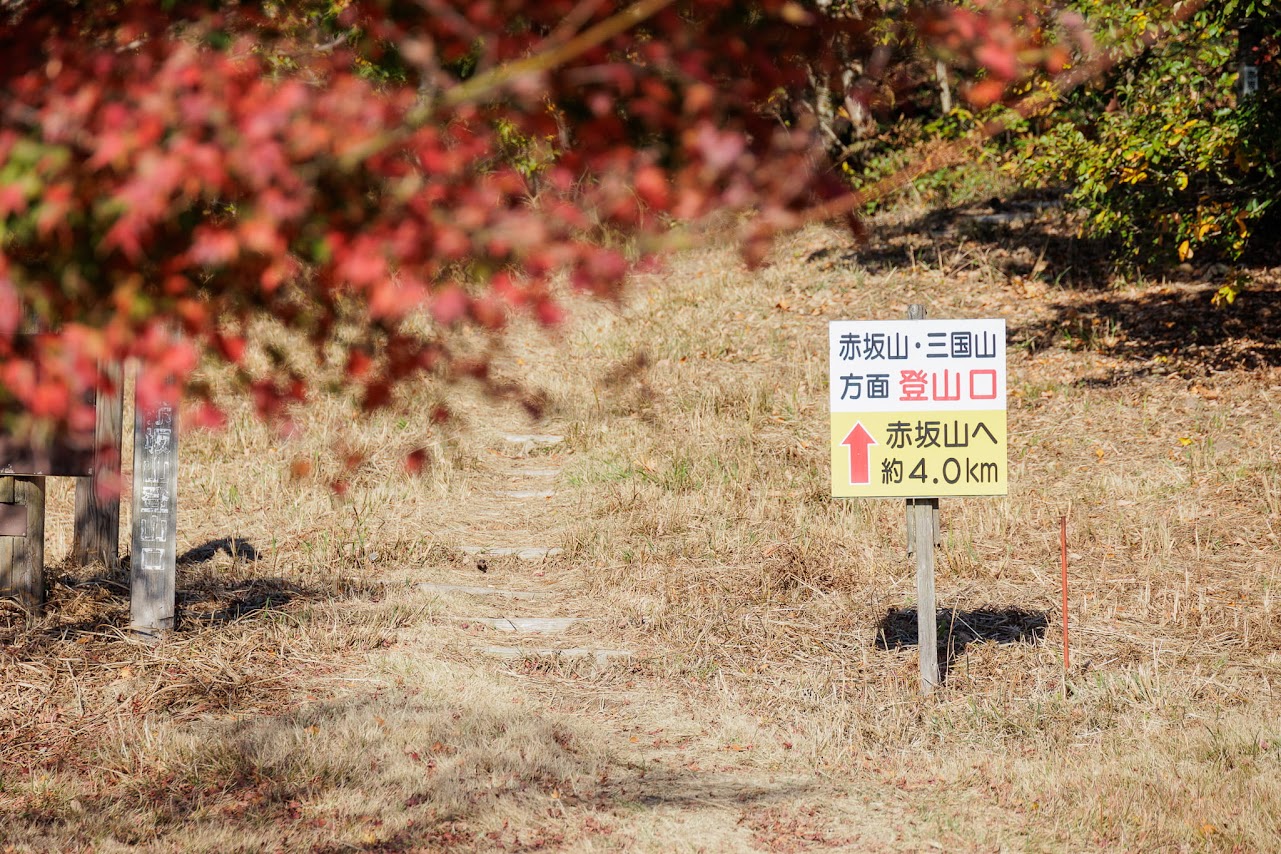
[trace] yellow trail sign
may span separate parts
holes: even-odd
[[[1003,320],[923,320],[919,321],[835,321],[830,324],[830,374],[832,493],[835,497],[923,497],[997,495],[1008,493],[1006,402],[1005,324]]]

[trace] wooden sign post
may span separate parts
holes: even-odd
[[[78,565],[87,565],[100,560],[111,574],[119,570],[120,502],[118,491],[120,486],[123,403],[123,372],[120,363],[110,363],[103,368],[115,388],[115,394],[98,393],[96,410],[95,439],[96,454],[92,474],[76,478],[72,561]],[[109,478],[115,481],[115,495],[104,497],[100,488],[103,480]]]
[[[920,687],[923,694],[930,695],[941,682],[937,651],[937,632],[934,566],[934,549],[941,544],[941,518],[939,497],[909,498],[905,501],[906,516],[907,549],[910,557],[915,557],[917,601],[918,645],[920,664]],[[920,304],[911,304],[908,310],[908,320],[926,320],[927,309]]]
[[[0,476],[0,512],[0,541],[0,591],[14,595],[29,612],[38,613],[44,605],[44,573],[45,478],[41,476]]]
[[[935,547],[940,544],[939,496],[1003,495],[1007,493],[1005,324],[1003,320],[927,320],[924,306],[912,305],[906,321],[832,321],[829,327],[832,495],[839,498],[884,497],[905,499],[909,554],[916,559],[918,630],[922,693],[930,694],[942,681],[938,661],[934,573]]]
[[[152,636],[174,629],[176,572],[177,493],[177,438],[178,416],[176,403],[164,402],[149,411],[140,405],[135,405],[135,424],[132,515],[133,519],[131,558],[131,616],[133,631]]]

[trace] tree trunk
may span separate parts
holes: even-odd
[[[940,59],[936,61],[935,70],[939,88],[941,110],[943,115],[949,114],[953,107],[953,101],[952,94],[948,78],[947,65]]]

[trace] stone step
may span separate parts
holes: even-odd
[[[522,633],[563,633],[576,623],[583,622],[582,618],[568,617],[547,618],[543,617],[480,617],[478,618],[460,618],[460,622],[484,625],[499,631]]]
[[[460,585],[443,583],[425,582],[418,584],[418,589],[430,593],[460,593],[479,596],[500,596],[522,600],[541,599],[552,595],[552,591],[514,590],[492,587]]]
[[[500,557],[515,557],[522,560],[539,560],[559,555],[564,551],[560,548],[532,547],[492,547],[468,545],[460,546],[460,550],[464,555],[475,556]]]
[[[565,437],[559,435],[543,434],[507,434],[502,437],[506,442],[514,444],[523,445],[553,446],[562,443]]]
[[[535,490],[504,490],[494,493],[498,496],[519,499],[550,499],[556,494],[554,491],[548,490],[541,491]]]
[[[535,657],[570,659],[594,658],[597,663],[603,665],[611,662],[630,659],[634,655],[628,650],[590,648],[586,647],[554,648],[486,646],[481,649],[484,653],[508,659],[517,659]]]

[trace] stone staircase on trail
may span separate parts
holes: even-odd
[[[537,536],[526,530],[493,531],[477,524],[497,518],[519,520],[553,501],[559,493],[545,484],[559,477],[563,469],[544,456],[531,459],[530,452],[547,451],[562,443],[563,436],[544,434],[509,434],[502,437],[506,453],[499,454],[506,467],[497,474],[509,482],[533,481],[538,488],[505,488],[480,491],[472,506],[465,508],[469,518],[466,543],[458,550],[475,559],[478,571],[485,573],[489,558],[514,560],[514,566],[505,563],[507,582],[502,585],[466,584],[433,581],[419,583],[418,589],[467,605],[471,610],[449,620],[463,630],[479,628],[509,637],[512,643],[480,643],[474,646],[479,652],[502,659],[541,658],[591,660],[602,666],[632,657],[630,650],[598,647],[582,636],[601,620],[600,616],[557,613],[564,607],[563,594],[545,581],[544,561],[562,553],[562,548],[525,542]],[[538,463],[536,467],[521,464],[525,460]],[[572,633],[572,642],[561,637]]]

